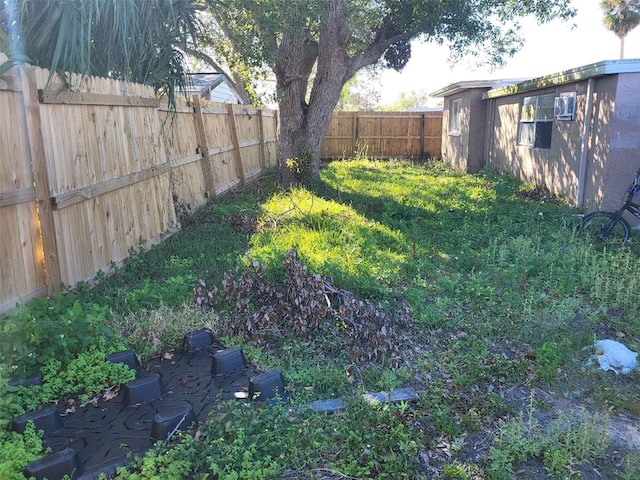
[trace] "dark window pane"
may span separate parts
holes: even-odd
[[[549,121],[544,122],[537,122],[536,124],[535,141],[534,146],[535,148],[550,149],[551,145],[552,132],[553,122]]]

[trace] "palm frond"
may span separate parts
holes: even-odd
[[[35,64],[51,69],[52,74],[70,72],[86,75],[97,75],[153,85],[157,92],[166,94],[173,101],[175,90],[184,87],[186,79],[182,52],[172,46],[193,44],[198,33],[197,0],[77,0],[71,1],[49,0],[12,0],[17,12],[18,33],[5,35],[11,40],[22,40],[25,52]]]

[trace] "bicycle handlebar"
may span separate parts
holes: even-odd
[[[639,180],[640,174],[640,169],[638,169],[635,174],[634,179],[631,185],[629,186],[628,191],[630,193],[635,193],[637,194],[640,190]]]

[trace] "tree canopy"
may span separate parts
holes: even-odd
[[[70,1],[48,0],[0,0],[0,48],[12,59],[28,59],[32,63],[59,73],[68,72],[109,77],[153,85],[160,93],[167,94],[172,102],[175,90],[184,86],[186,79],[183,60],[184,50],[194,45],[198,30],[198,3],[193,0],[78,0]]]
[[[409,91],[402,91],[397,94],[395,100],[389,103],[383,105],[379,108],[384,111],[407,111],[411,109],[419,109],[427,107],[429,96],[427,92],[423,90],[411,90]]]
[[[519,19],[533,14],[540,23],[556,18],[571,18],[575,13],[570,0],[235,0],[207,0],[209,11],[224,34],[228,63],[240,62],[249,70],[269,65],[277,80],[280,116],[279,158],[283,173],[285,164],[295,165],[300,177],[311,178],[317,177],[319,165],[318,157],[323,137],[343,86],[359,69],[376,64],[401,71],[411,56],[411,40],[419,39],[448,45],[455,56],[474,54],[494,63],[502,63],[521,46]]]
[[[556,18],[571,18],[575,13],[570,0],[71,0],[0,0],[0,47],[14,59],[29,57],[33,63],[54,71],[107,76],[150,84],[173,99],[174,91],[185,84],[183,53],[203,54],[197,42],[207,32],[218,55],[223,55],[237,78],[246,82],[258,72],[270,68],[276,79],[280,115],[279,160],[285,181],[294,180],[286,165],[295,165],[295,174],[303,179],[318,177],[319,153],[325,132],[344,85],[361,69],[373,65],[401,70],[411,58],[411,41],[418,39],[447,45],[455,56],[473,55],[494,63],[502,63],[520,47],[519,19],[534,15],[540,23]]]

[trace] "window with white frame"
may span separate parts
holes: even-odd
[[[449,112],[449,125],[448,134],[460,134],[460,126],[461,104],[461,99],[459,98],[451,101],[450,111]]]
[[[552,130],[554,114],[554,108],[555,94],[540,95],[524,97],[521,110],[519,126],[518,141],[519,145],[529,146],[534,148],[549,149],[551,145]]]

